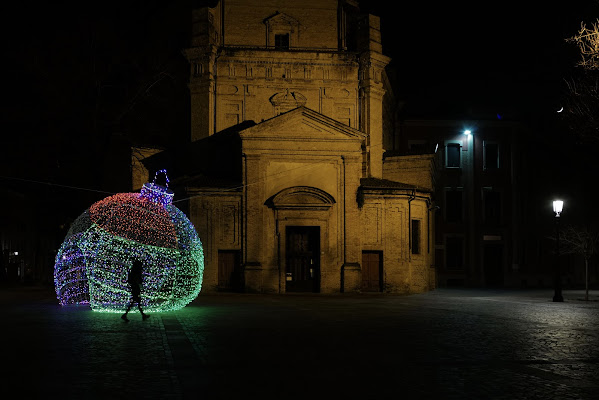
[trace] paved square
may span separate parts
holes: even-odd
[[[2,379],[24,398],[69,398],[223,399],[246,398],[275,399],[334,398],[545,399],[594,399],[599,391],[599,292],[594,291],[589,302],[581,301],[582,291],[564,291],[565,303],[552,303],[552,291],[498,291],[443,289],[416,295],[359,294],[355,295],[261,295],[241,294],[201,295],[190,305],[179,311],[156,314],[144,322],[138,314],[130,314],[130,323],[122,322],[119,314],[99,313],[83,306],[59,307],[50,289],[0,289],[0,308],[4,315]]]

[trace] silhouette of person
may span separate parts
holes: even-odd
[[[127,322],[129,321],[127,315],[131,308],[134,303],[137,303],[138,308],[142,316],[142,319],[145,320],[151,316],[144,313],[141,304],[141,297],[142,275],[143,263],[139,259],[135,259],[128,275],[128,282],[131,288],[131,299],[125,312],[121,317],[121,318]]]

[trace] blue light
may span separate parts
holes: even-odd
[[[172,204],[173,192],[165,186],[154,183],[145,183],[140,193],[118,193],[95,203],[74,221],[56,257],[54,275],[56,294],[61,305],[76,304],[89,304],[94,311],[109,312],[123,312],[131,296],[127,285],[127,275],[133,260],[141,260],[144,264],[142,301],[144,310],[154,312],[180,309],[197,297],[201,289],[203,278],[204,263],[202,243],[193,225],[184,213]]]

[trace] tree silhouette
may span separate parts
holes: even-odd
[[[588,267],[589,259],[599,252],[599,233],[591,231],[589,228],[583,228],[570,225],[560,231],[560,253],[565,254],[577,254],[583,256],[585,264],[585,300],[588,301]]]
[[[599,144],[599,98],[599,18],[589,28],[583,21],[578,33],[564,40],[577,46],[581,57],[580,61],[576,64],[579,68],[578,73],[571,78],[565,79],[566,93],[564,99],[564,108],[561,114],[564,121],[572,133],[576,135],[578,139],[585,143]]]

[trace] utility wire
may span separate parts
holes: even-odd
[[[87,188],[67,185],[59,184],[48,182],[41,181],[7,176],[0,176],[0,179],[6,179],[26,182],[40,184],[50,186],[54,186],[77,190],[81,190],[94,192],[108,194],[116,194],[113,192],[109,192],[96,189]]]
[[[114,192],[110,192],[101,190],[75,186],[60,184],[44,181],[13,177],[0,175],[0,179],[3,179],[19,181],[57,187],[65,188],[75,190],[87,191],[112,195],[117,194]],[[325,162],[319,162],[315,163],[309,163],[306,165],[302,165],[295,168],[287,169],[270,175],[265,178],[252,183],[222,189],[225,191],[233,191],[254,185],[274,179],[279,176],[286,173],[300,169],[310,169],[315,168]],[[202,195],[196,195],[173,201],[173,203],[189,200],[193,198],[201,196]]]

